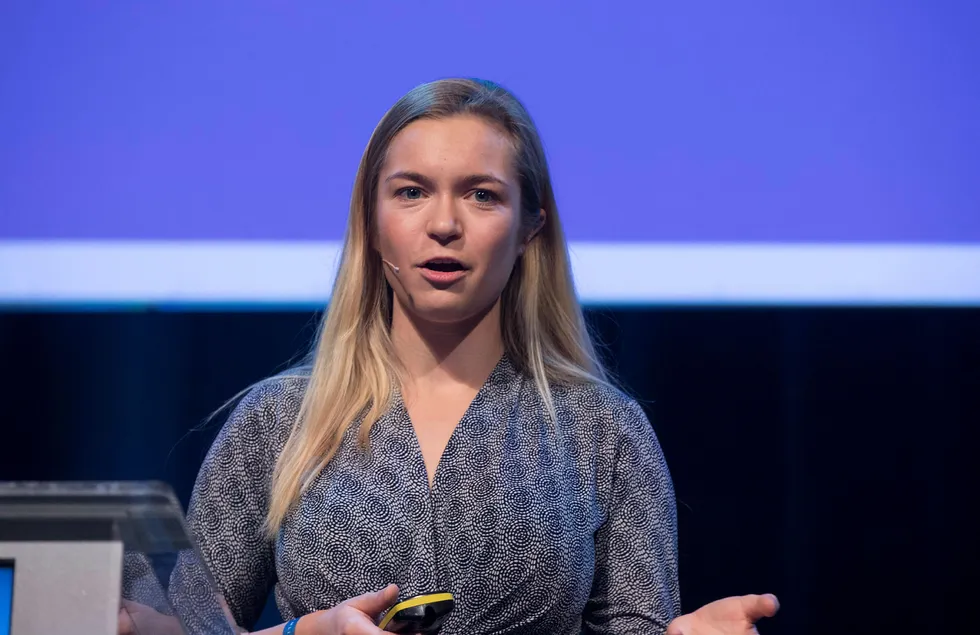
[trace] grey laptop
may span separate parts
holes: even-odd
[[[163,483],[86,483],[0,482],[0,635],[50,635],[54,633],[113,635],[121,632],[142,635],[231,635],[237,632],[212,579],[185,527],[182,507],[171,489]]]

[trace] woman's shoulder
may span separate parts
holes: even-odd
[[[266,378],[254,384],[244,391],[233,411],[233,419],[236,414],[239,418],[260,419],[268,422],[286,419],[294,419],[299,410],[309,382],[309,374],[303,371],[291,371]]]
[[[264,458],[273,458],[285,443],[299,414],[309,380],[309,375],[301,372],[290,372],[266,378],[252,385],[231,401],[235,404],[215,440],[214,447],[236,447],[246,454],[262,453]]]
[[[644,409],[636,399],[614,384],[596,381],[557,385],[552,392],[559,421],[564,419],[595,443],[617,445],[626,438],[638,438],[655,439],[652,425]]]
[[[614,385],[596,382],[562,387],[555,397],[560,429],[574,431],[565,436],[574,455],[586,459],[582,465],[584,470],[593,472],[603,496],[611,495],[614,482],[628,472],[648,483],[662,483],[664,492],[670,490],[670,475],[661,445],[653,425],[639,401]]]
[[[623,389],[610,382],[592,381],[573,382],[563,383],[553,386],[552,391],[556,407],[569,410],[590,417],[598,416],[614,417],[618,418],[628,415],[642,415],[643,411],[636,399],[630,395]]]

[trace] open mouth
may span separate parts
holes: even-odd
[[[464,265],[455,259],[447,258],[435,258],[425,262],[420,266],[424,269],[432,271],[445,273],[463,271],[467,269]]]

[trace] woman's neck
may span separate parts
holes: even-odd
[[[435,388],[465,385],[478,390],[496,366],[504,352],[500,323],[500,305],[499,300],[487,311],[465,322],[448,324],[425,322],[410,315],[395,301],[392,317],[391,336],[395,352],[407,372],[406,382],[410,384],[402,387],[410,392],[425,391]]]

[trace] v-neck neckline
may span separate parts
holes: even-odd
[[[447,458],[451,456],[465,425],[472,417],[474,406],[480,402],[489,388],[502,380],[506,381],[514,371],[513,367],[506,353],[500,358],[484,382],[474,395],[460,418],[456,423],[436,464],[435,472],[430,479],[422,448],[421,443],[400,389],[396,391],[396,399],[400,416],[406,423],[414,445],[413,452],[413,460],[421,463],[423,478],[428,492],[430,496],[436,493],[439,480],[439,475]]]

